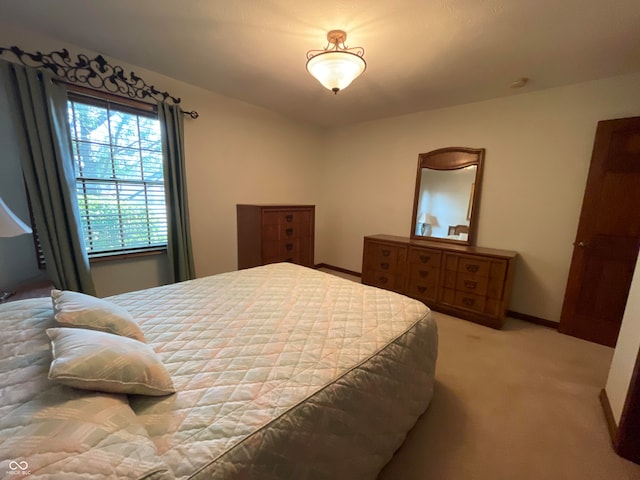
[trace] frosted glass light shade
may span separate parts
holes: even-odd
[[[345,88],[351,84],[353,80],[362,74],[366,68],[366,64],[363,58],[353,53],[342,51],[330,51],[313,56],[308,61],[306,67],[310,74],[314,77],[324,86],[335,93]]]
[[[31,228],[24,223],[9,209],[0,197],[0,237],[13,237],[32,232]]]

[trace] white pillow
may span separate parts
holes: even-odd
[[[144,334],[129,312],[123,308],[111,302],[78,292],[68,291],[62,291],[54,289],[51,294],[56,321],[62,326],[69,327],[79,327],[111,333],[132,338],[145,343]]]
[[[49,379],[58,381],[63,384],[76,388],[103,392],[160,396],[176,392],[171,377],[163,364],[150,346],[130,338],[97,331],[77,328],[51,328],[45,330],[51,341],[53,357],[49,372]]]

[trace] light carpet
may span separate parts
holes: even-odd
[[[553,329],[509,318],[501,331],[435,312],[439,331],[439,349],[434,396],[428,410],[421,416],[404,443],[379,476],[380,480],[640,480],[640,467],[614,453],[598,394],[605,385],[614,349],[558,333]],[[338,275],[356,281],[360,278],[342,274]]]
[[[439,350],[434,397],[428,410],[419,420],[403,445],[379,476],[379,480],[640,480],[640,466],[621,458],[614,452],[598,395],[605,384],[614,349],[561,334],[552,329],[513,319],[508,320],[503,330],[496,330],[435,312],[439,333]]]

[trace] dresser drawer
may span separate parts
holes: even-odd
[[[409,262],[413,264],[419,264],[424,266],[428,266],[440,268],[441,256],[442,256],[441,252],[434,250],[421,248],[411,247],[409,250]]]
[[[302,223],[297,223],[293,224],[279,224],[279,239],[284,240],[294,238],[298,238],[307,237],[311,235],[311,230],[310,225]]]
[[[310,225],[296,224],[289,225],[283,224],[265,224],[262,229],[262,237],[263,241],[270,241],[277,240],[286,241],[292,239],[307,237],[311,236],[312,232]]]
[[[437,297],[437,283],[426,283],[414,280],[410,282],[407,291],[408,295],[414,298],[430,302],[435,302]]]
[[[441,302],[455,307],[480,313],[484,313],[486,298],[482,296],[464,292],[444,288],[442,291],[440,299]]]
[[[292,252],[286,255],[279,255],[271,257],[265,257],[262,264],[267,264],[285,262],[300,264],[302,264],[301,257],[299,252]]]
[[[471,293],[484,296],[487,292],[487,287],[489,282],[488,278],[472,274],[464,273],[457,273],[455,284],[455,289],[462,292]]]
[[[280,227],[276,224],[267,224],[263,225],[261,233],[262,240],[263,242],[274,241],[279,241],[279,233]]]
[[[477,295],[464,292],[456,291],[454,305],[463,308],[481,313],[485,312],[484,311],[485,305],[485,297]]]
[[[463,273],[467,273],[485,277],[488,277],[490,272],[490,261],[477,258],[464,256],[460,256],[458,260],[457,271]]]
[[[367,242],[365,245],[364,260],[365,266],[386,270],[395,269],[400,258],[403,257],[404,249],[393,245],[371,242]]]
[[[311,224],[311,211],[307,210],[293,210],[289,211],[283,210],[263,210],[262,215],[262,224],[265,225],[307,225]]]
[[[271,225],[278,225],[281,212],[276,210],[262,210],[262,226]]]
[[[409,275],[411,283],[419,283],[427,285],[437,285],[439,277],[440,272],[439,268],[435,267],[425,266],[414,264],[410,265],[410,271]]]
[[[363,271],[362,282],[365,284],[378,287],[389,290],[402,291],[404,287],[403,276],[387,272],[383,272],[371,269],[368,269]]]
[[[281,240],[278,242],[267,244],[273,247],[267,251],[265,248],[264,256],[267,261],[264,263],[285,262],[290,262],[306,266],[312,266],[313,262],[313,254],[309,238],[298,238],[300,239]]]
[[[285,257],[295,252],[299,252],[304,241],[300,239],[291,239],[289,240],[280,240],[264,241],[263,244],[262,256],[265,258],[280,257]]]
[[[467,273],[487,277],[489,276],[491,263],[488,259],[484,259],[473,256],[452,254],[445,254],[445,262],[444,260],[445,269],[462,273]]]

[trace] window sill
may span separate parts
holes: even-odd
[[[95,254],[89,257],[89,263],[97,263],[111,261],[117,261],[130,259],[149,256],[162,255],[167,253],[167,247],[160,247],[155,249],[148,249],[134,250],[126,252],[115,252],[111,253]]]

